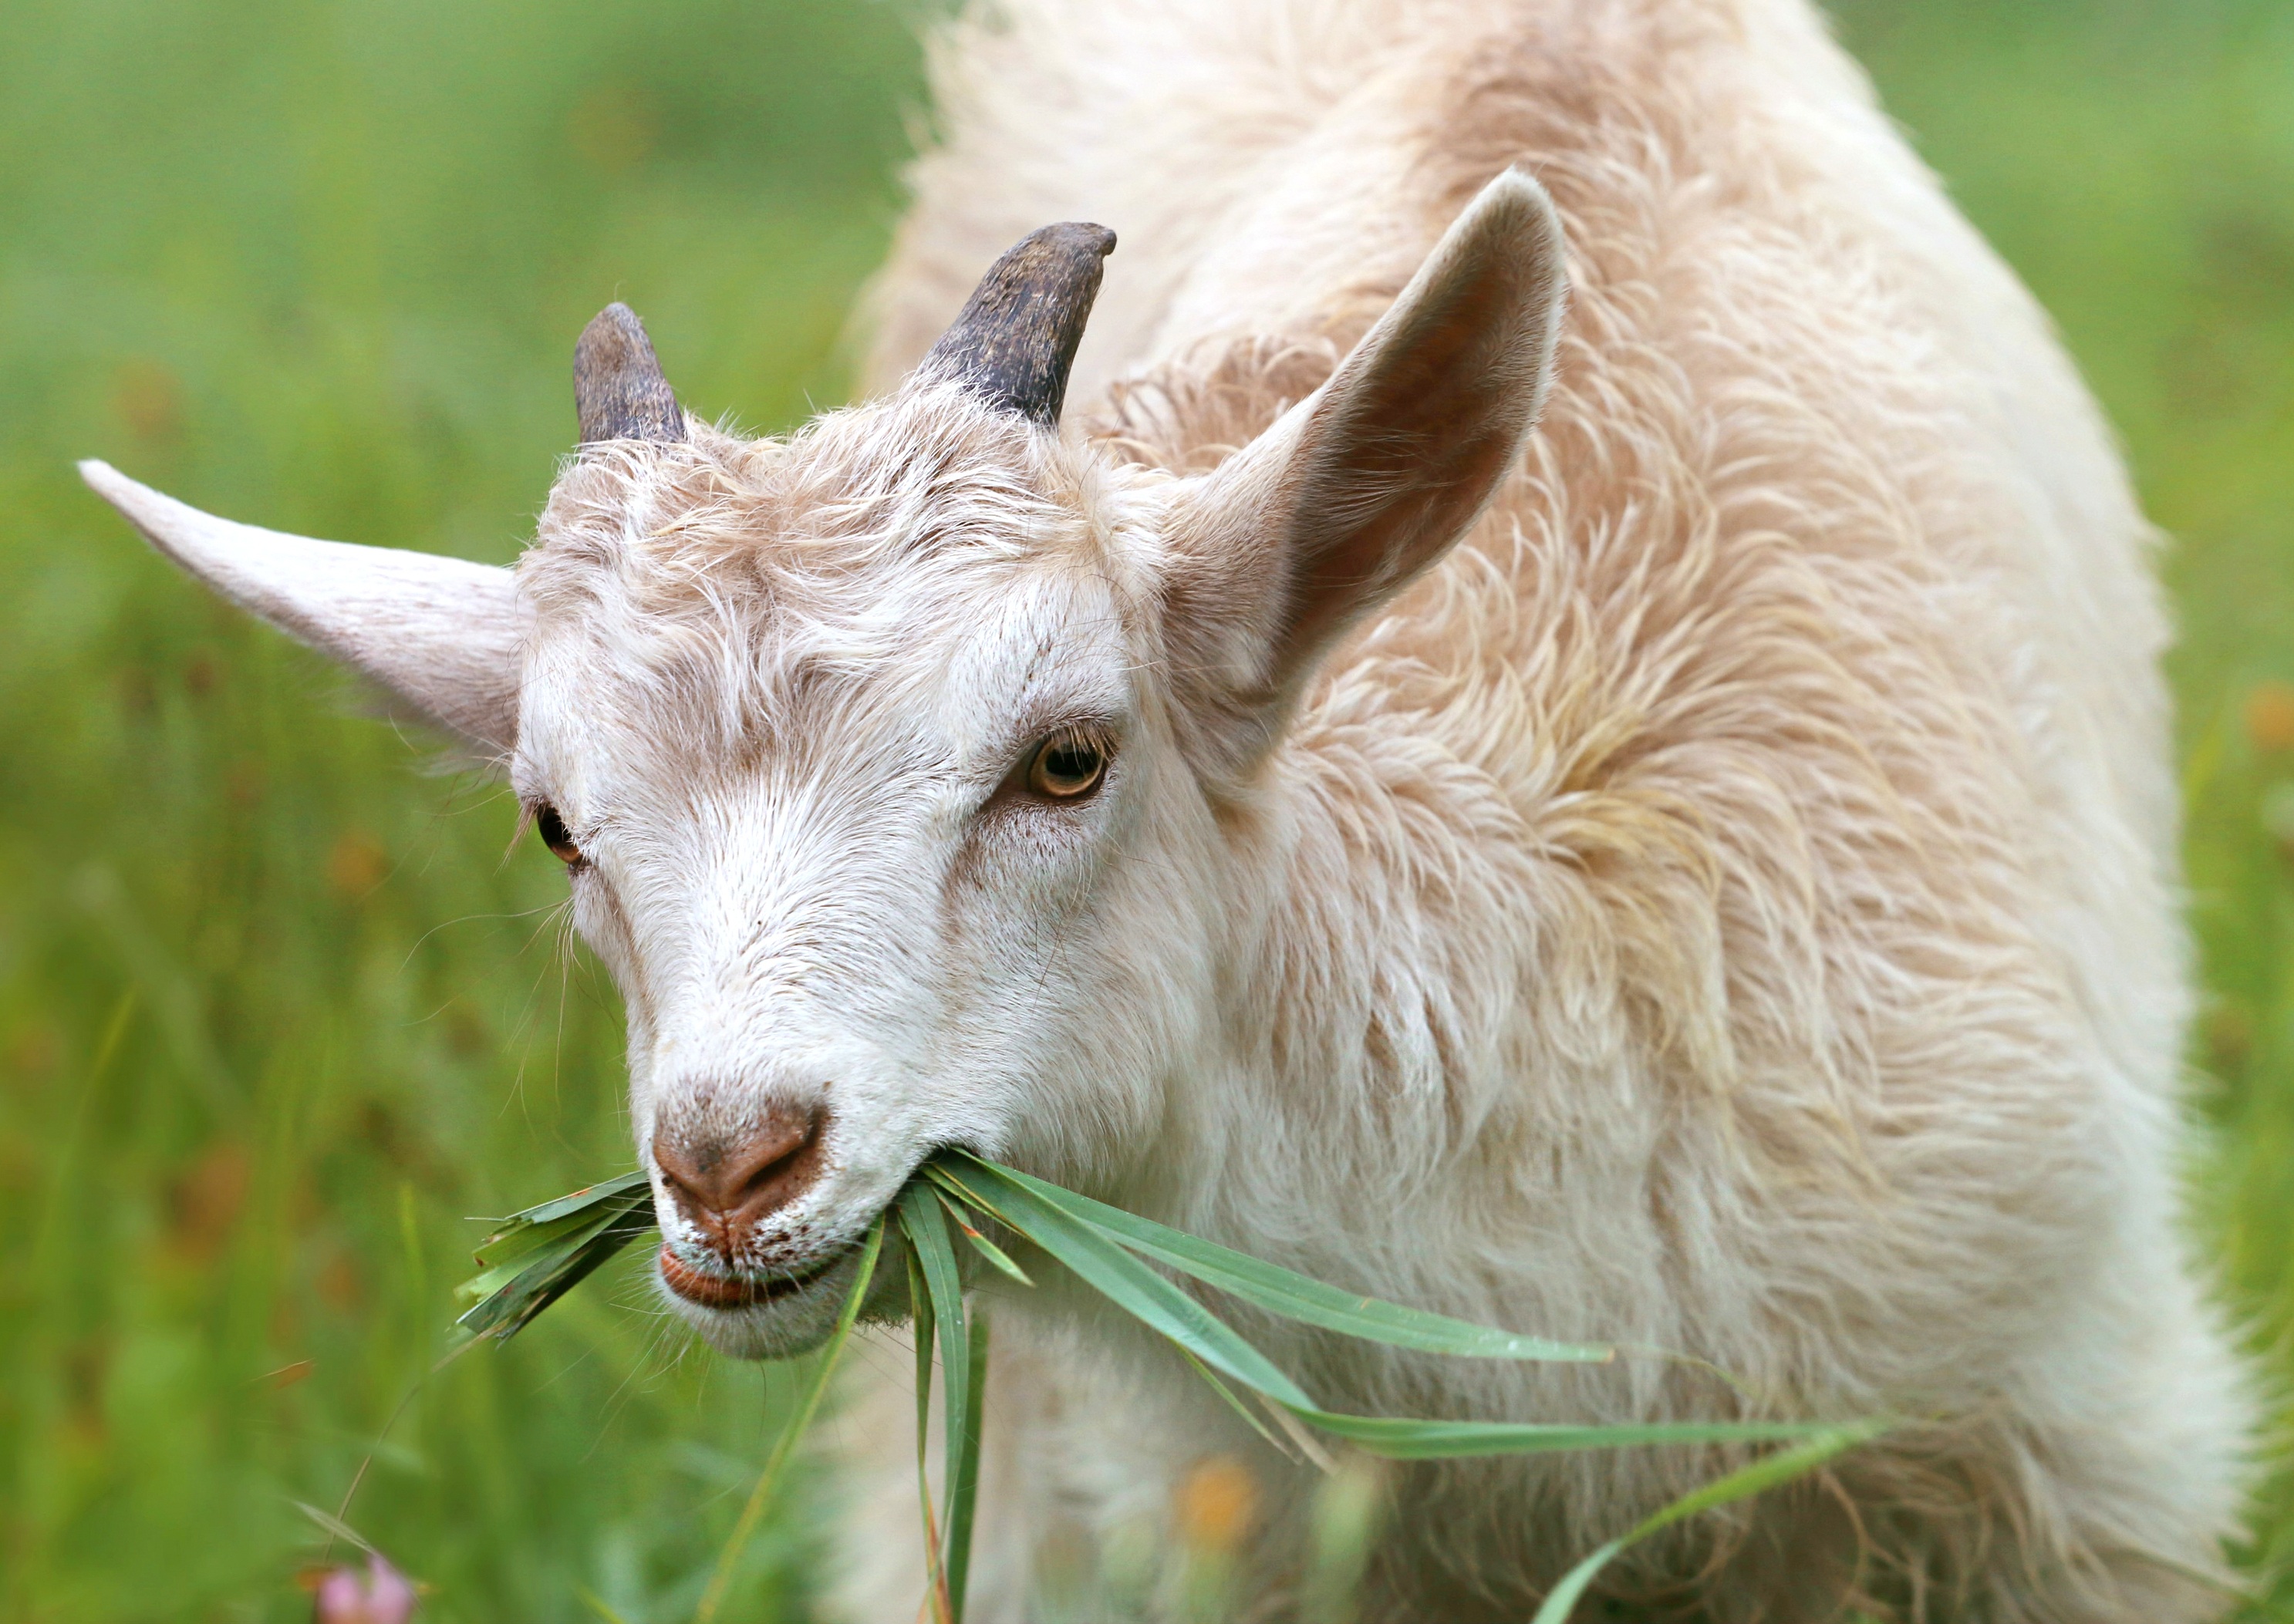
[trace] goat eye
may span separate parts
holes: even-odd
[[[535,809],[534,821],[538,834],[549,849],[569,866],[581,861],[582,853],[572,839],[560,816],[553,807],[543,803]]]
[[[1098,787],[1104,775],[1108,753],[1104,742],[1086,730],[1071,728],[1054,733],[1037,745],[1029,763],[1025,783],[1031,792],[1050,800],[1073,800],[1089,794]]]

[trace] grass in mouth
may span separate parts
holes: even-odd
[[[897,1227],[905,1243],[916,1361],[919,1494],[928,1563],[929,1609],[936,1624],[963,1624],[976,1497],[988,1344],[985,1305],[966,1296],[958,1239],[989,1269],[1025,1287],[1033,1279],[988,1232],[991,1224],[1029,1245],[1175,1345],[1199,1376],[1273,1446],[1297,1458],[1301,1435],[1330,1434],[1372,1456],[1407,1460],[1666,1444],[1774,1443],[1778,1449],[1688,1493],[1582,1558],[1548,1595],[1533,1624],[1562,1624],[1602,1566],[1633,1543],[1676,1522],[1798,1478],[1886,1429],[1882,1418],[1843,1424],[1726,1421],[1610,1425],[1424,1419],[1332,1412],[1170,1276],[1177,1273],[1272,1314],[1361,1339],[1443,1355],[1538,1362],[1605,1362],[1617,1349],[1516,1334],[1347,1292],[957,1149],[927,1162],[869,1230],[835,1327],[747,1499],[696,1612],[696,1624],[712,1624],[739,1558],[821,1400],[873,1279],[888,1228]],[[648,1181],[634,1172],[514,1214],[478,1248],[482,1271],[460,1289],[474,1304],[456,1321],[456,1353],[483,1340],[507,1340],[655,1223]],[[945,1492],[936,1506],[924,1469],[931,1373],[937,1352],[943,1389]]]

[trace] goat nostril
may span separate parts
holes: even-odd
[[[655,1159],[671,1194],[680,1206],[706,1208],[714,1205],[709,1195],[709,1181],[681,1155],[665,1145],[656,1143]]]
[[[769,1108],[746,1133],[736,1136],[699,1130],[665,1130],[656,1134],[653,1156],[675,1202],[716,1251],[729,1260],[747,1232],[761,1222],[798,1199],[818,1178],[826,1112]]]

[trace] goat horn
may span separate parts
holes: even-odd
[[[984,277],[956,319],[931,348],[920,370],[956,378],[993,405],[1047,428],[1057,426],[1073,361],[1102,276],[1102,260],[1116,246],[1115,233],[1098,224],[1062,222],[1029,234],[1000,258]]]
[[[639,317],[622,303],[609,304],[583,330],[576,345],[574,371],[580,441],[585,444],[619,439],[675,443],[687,439],[685,419]]]

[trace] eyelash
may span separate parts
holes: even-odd
[[[1114,751],[1112,742],[1102,729],[1086,725],[1060,727],[1038,741],[1023,759],[1015,775],[1021,788],[1036,800],[1047,804],[1077,804],[1092,798],[1102,787]]]

